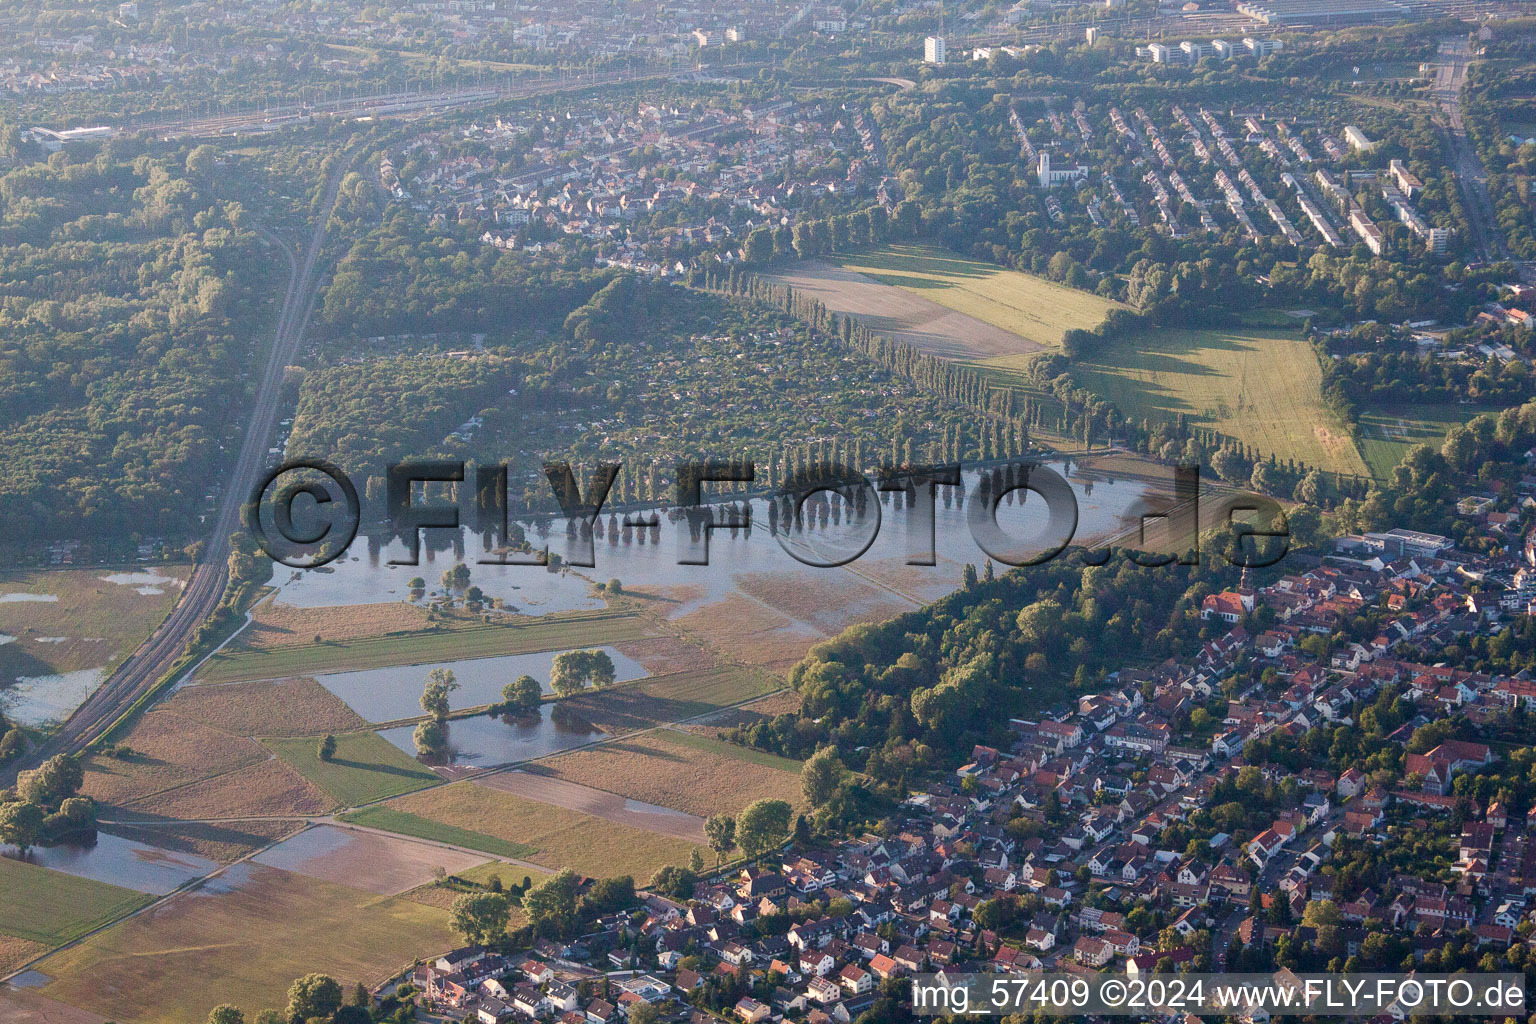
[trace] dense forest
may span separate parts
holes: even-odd
[[[176,533],[200,511],[222,461],[220,446],[234,441],[228,409],[242,399],[256,335],[269,320],[264,306],[280,263],[265,253],[240,204],[219,198],[213,186],[213,168],[202,158],[185,162],[143,155],[132,143],[112,144],[79,163],[62,151],[42,163],[18,165],[0,177],[0,444],[9,455],[0,471],[0,510],[16,539]]]
[[[1070,552],[1048,564],[1013,570],[993,578],[990,564],[980,576],[968,565],[963,588],[927,607],[878,624],[856,626],[816,646],[791,671],[790,682],[803,698],[799,710],[737,731],[734,739],[788,756],[803,757],[829,742],[878,784],[899,790],[916,771],[957,766],[977,742],[1007,746],[1008,717],[1034,718],[1062,700],[1097,687],[1120,669],[1192,654],[1211,628],[1197,616],[1203,596],[1237,581],[1238,569],[1203,566],[1142,567],[1124,558],[1093,568]]]

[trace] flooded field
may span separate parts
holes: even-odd
[[[25,858],[27,862],[69,874],[156,895],[168,893],[190,880],[203,876],[219,866],[216,862],[190,853],[170,851],[99,831],[93,844],[85,845],[67,845],[33,848]],[[11,849],[7,856],[15,857],[15,849]]]
[[[545,707],[536,714],[503,718],[483,716],[452,720],[447,722],[449,765],[482,768],[537,758],[590,743],[603,737],[606,733],[594,724],[569,713]],[[414,727],[407,725],[378,731],[379,735],[409,755],[415,756]]]
[[[550,692],[549,681],[553,659],[558,651],[326,674],[316,677],[318,682],[344,701],[363,718],[371,722],[390,722],[422,715],[418,699],[430,672],[438,667],[452,670],[460,687],[450,695],[450,707],[455,711],[501,701],[503,687],[522,674],[529,674],[539,680],[545,693]],[[612,647],[602,647],[614,662],[616,683],[644,678],[648,673],[642,665]]]
[[[9,720],[28,726],[38,727],[62,722],[104,681],[105,669],[95,668],[38,676],[17,676],[0,693],[0,710]]]
[[[407,839],[328,825],[309,829],[252,857],[254,863],[288,871],[325,881],[348,885],[381,895],[393,895],[432,881],[437,867],[452,875],[486,861],[484,855],[463,853]]]
[[[688,527],[661,515],[655,529],[621,529],[618,517],[602,516],[602,536],[593,538],[596,566],[554,573],[537,566],[478,565],[486,544],[466,529],[454,533],[438,530],[424,532],[418,566],[391,566],[388,561],[406,554],[402,543],[360,537],[347,557],[320,570],[296,571],[280,582],[276,601],[304,607],[357,604],[410,599],[409,579],[420,577],[427,583],[427,594],[442,593],[437,578],[460,560],[471,568],[472,582],[488,596],[502,598],[518,611],[535,614],[602,607],[601,599],[592,595],[592,584],[618,578],[627,589],[687,590],[691,597],[670,613],[678,618],[740,590],[742,576],[771,575],[830,584],[870,581],[909,606],[930,601],[956,588],[963,563],[981,564],[988,556],[978,547],[969,523],[980,477],[970,473],[964,490],[938,487],[932,534],[936,565],[907,566],[908,557],[929,547],[927,537],[912,535],[912,516],[888,493],[859,528],[830,522],[787,542],[803,555],[850,552],[863,540],[855,534],[875,534],[866,551],[844,567],[825,568],[801,564],[766,527],[771,520],[766,500],[751,502],[752,530],[714,529],[709,535],[707,565],[677,564],[690,547]],[[1077,508],[1075,540],[1079,543],[1119,531],[1147,487],[1139,480],[1072,479]],[[1007,496],[998,507],[997,521],[1003,532],[1029,548],[1028,538],[1042,534],[1047,518],[1042,501],[1021,491]],[[530,527],[528,536],[568,560],[574,548],[562,521],[555,521],[544,536]]]

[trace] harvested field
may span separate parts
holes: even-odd
[[[939,357],[965,361],[1037,352],[1057,345],[1066,329],[1095,327],[1115,304],[1094,295],[980,261],[971,260],[938,247],[919,245],[892,245],[875,252],[831,259],[806,261],[766,276],[820,301],[834,313],[850,315],[871,329]]]
[[[882,588],[859,581],[846,572],[829,572],[809,578],[802,574],[755,573],[738,575],[735,580],[744,592],[794,620],[808,625],[830,636],[855,623],[883,620],[913,609],[915,605]]]
[[[826,637],[815,629],[797,622],[742,594],[731,593],[719,601],[675,619],[675,624],[701,639],[711,647],[739,661],[778,673],[784,672],[803,657],[812,645]]]
[[[595,691],[562,701],[561,706],[610,733],[617,735],[689,719],[773,690],[778,685],[752,669],[735,666],[724,666],[719,668],[648,680],[636,684]]]
[[[319,826],[307,830],[255,856],[253,862],[330,882],[357,887],[380,895],[393,895],[431,882],[438,867],[451,875],[483,863],[485,858],[419,842],[334,826]]]
[[[0,933],[0,977],[17,970],[49,949],[45,944]],[[8,1020],[3,1001],[0,1001],[0,1023]]]
[[[644,619],[628,612],[601,611],[523,620],[505,619],[494,623],[316,644],[310,643],[255,650],[226,650],[211,657],[197,673],[198,682],[226,682],[310,676],[326,673],[606,645],[645,638],[654,634]]]
[[[0,856],[0,934],[50,946],[70,941],[151,901],[147,894]]]
[[[132,825],[113,824],[104,830],[131,840],[162,848],[175,853],[185,853],[203,857],[223,865],[233,863],[275,840],[280,839],[304,827],[300,820],[245,821],[221,823],[207,822],[189,822],[167,819],[162,822]],[[142,811],[131,813],[134,821],[142,822],[152,820],[154,816]]]
[[[125,814],[135,814],[142,811],[171,818],[187,819],[244,816],[306,815],[322,812],[336,806],[335,800],[275,756],[265,761],[184,786],[154,794],[126,805]]]
[[[545,804],[579,812],[620,824],[669,836],[699,845],[707,845],[702,817],[637,798],[630,798],[559,777],[538,772],[514,771],[494,774],[477,780],[480,784]]]
[[[648,880],[657,868],[670,864],[686,864],[695,844],[577,812],[532,801],[476,783],[464,782],[401,797],[391,803],[390,807],[437,821],[487,833],[509,841],[525,844],[538,850],[526,858],[551,869],[567,867],[593,877],[630,876],[640,881]]]
[[[83,792],[105,803],[124,803],[265,760],[269,753],[256,741],[234,736],[161,709],[142,715],[122,739],[134,752],[124,759],[95,753],[87,759]]]
[[[238,736],[255,737],[307,736],[358,731],[368,725],[339,698],[312,679],[301,678],[275,682],[254,682],[182,687],[160,706],[167,711]]]
[[[35,989],[0,986],[0,1024],[106,1024],[107,1019],[98,1014],[72,1007],[43,995]]]
[[[653,677],[713,667],[715,662],[708,652],[701,647],[672,636],[660,636],[616,645],[619,652],[639,662]]]
[[[546,773],[555,778],[585,784],[623,797],[706,817],[715,813],[735,813],[756,799],[782,799],[798,805],[802,802],[799,774],[753,764],[717,751],[694,746],[678,734],[661,730],[555,757],[529,768],[530,772]],[[482,778],[482,784],[496,786],[501,779],[516,777],[514,773]],[[545,799],[537,793],[523,789],[508,790],[537,799]]]
[[[295,978],[316,971],[330,974],[348,988],[357,982],[374,983],[416,958],[458,945],[442,911],[397,897],[390,898],[264,866],[246,863],[232,866],[226,874],[47,959],[38,968],[53,978],[41,994],[130,1023],[204,1021],[215,1004],[227,1002],[252,1010],[283,1005],[286,990]]]
[[[487,835],[482,832],[450,825],[386,806],[374,806],[341,815],[338,820],[368,828],[373,828],[474,850],[509,859],[523,859],[537,852],[533,847]]]
[[[712,736],[706,736],[675,730],[666,730],[667,737],[675,742],[697,751],[707,752],[767,768],[799,778],[803,766],[802,762],[725,741]]]
[[[327,642],[382,636],[391,633],[423,630],[429,626],[426,609],[403,602],[306,608],[277,603],[269,598],[254,607],[250,624],[241,632],[230,648],[237,649],[262,649],[300,644],[313,644],[317,635]]]
[[[750,726],[782,714],[795,714],[801,705],[800,695],[793,690],[785,689],[738,707],[727,709],[680,728],[690,734],[714,737],[718,732],[741,726]]]
[[[264,742],[296,771],[328,794],[341,806],[350,807],[373,802],[440,783],[439,777],[373,732],[337,735],[337,751],[329,762],[319,759],[319,742],[315,737],[269,739]]]
[[[113,666],[146,639],[169,612],[187,575],[186,567],[157,565],[151,569],[137,569],[145,582],[114,583],[101,577],[117,575],[106,569],[56,569],[0,573],[0,594],[26,594],[37,600],[16,599],[0,602],[0,633],[18,638],[0,646],[0,688],[20,676],[40,676]],[[155,585],[146,581],[167,576],[173,581]]]

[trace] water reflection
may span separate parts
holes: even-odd
[[[420,716],[419,697],[430,672],[438,667],[453,670],[460,688],[449,695],[452,710],[461,710],[502,701],[502,689],[521,674],[529,674],[539,680],[545,693],[551,692],[549,682],[555,650],[536,653],[326,674],[315,677],[321,684],[344,701],[365,720],[372,722],[388,722]],[[649,675],[644,666],[610,646],[603,646],[615,666],[615,682],[629,682]]]
[[[484,768],[537,758],[593,742],[606,734],[598,726],[563,707],[551,706],[532,714],[500,717],[481,716],[447,721],[447,757],[433,762]],[[378,731],[381,736],[411,756],[417,755],[413,737],[415,727],[408,725]]]
[[[218,866],[214,861],[189,853],[171,851],[131,840],[105,832],[97,832],[84,842],[31,849],[25,858],[27,862],[69,874],[156,895],[166,894],[188,881],[206,874]],[[4,856],[21,859],[14,847],[0,847]]]
[[[687,588],[690,602],[673,611],[680,616],[736,592],[742,575],[770,573],[824,583],[846,573],[867,579],[879,565],[901,566],[905,585],[896,589],[915,604],[940,597],[959,586],[959,566],[985,560],[966,521],[967,508],[983,487],[980,473],[965,473],[963,488],[938,487],[934,513],[934,566],[906,566],[914,551],[927,548],[927,540],[910,535],[912,497],[899,491],[881,493],[883,523],[872,545],[860,558],[841,568],[811,568],[792,559],[766,527],[780,516],[763,498],[750,501],[753,528],[709,531],[709,565],[680,565],[677,560],[696,544],[697,532],[661,512],[656,529],[625,526],[623,513],[604,514],[593,534],[596,567],[554,572],[538,566],[478,565],[487,544],[467,530],[426,530],[421,537],[419,566],[389,566],[388,561],[407,552],[401,541],[376,536],[356,541],[352,554],[325,569],[280,576],[277,602],[310,607],[412,599],[408,581],[418,576],[428,584],[428,599],[440,590],[441,573],[463,559],[470,567],[473,585],[520,613],[540,614],[596,609],[604,605],[590,585],[617,577],[626,587]],[[1139,480],[1080,478],[1072,482],[1079,509],[1077,543],[1122,530],[1129,521],[1126,514],[1148,488]],[[1010,535],[1022,538],[1040,534],[1047,519],[1041,499],[1020,491],[1007,494],[998,508],[998,523]],[[861,531],[835,502],[813,508],[810,526],[823,545],[838,545],[840,532],[850,538]],[[529,540],[564,559],[585,549],[560,520],[527,526]]]

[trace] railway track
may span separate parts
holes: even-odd
[[[185,650],[194,630],[216,609],[227,587],[230,538],[239,523],[240,510],[265,463],[267,446],[278,416],[283,371],[296,354],[315,301],[321,276],[318,262],[343,177],[354,163],[360,148],[339,163],[330,176],[318,219],[302,259],[285,243],[264,229],[259,229],[289,264],[289,278],[265,365],[237,460],[226,478],[218,512],[205,544],[205,553],[191,575],[173,610],[144,644],[126,659],[75,711],[61,727],[17,767],[32,766],[56,754],[78,751],[104,734],[132,705],[164,678]]]

